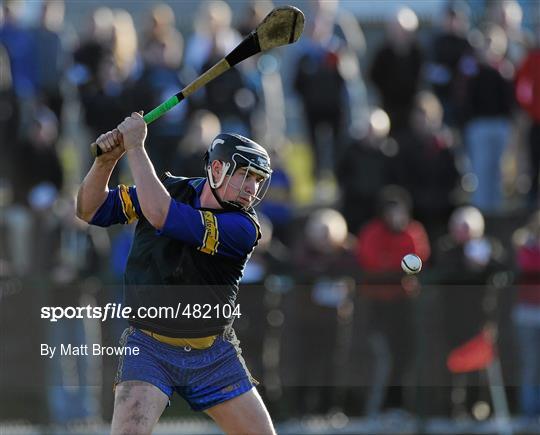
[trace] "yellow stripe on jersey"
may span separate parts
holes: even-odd
[[[256,243],[262,236],[259,225],[254,221],[254,220],[250,219],[252,222],[256,230]]]
[[[137,214],[133,203],[131,198],[129,194],[129,189],[124,185],[119,185],[119,195],[121,202],[123,213],[127,220],[128,225],[140,217]]]
[[[205,228],[205,232],[202,244],[198,249],[202,252],[213,255],[217,252],[218,244],[219,233],[218,229],[217,220],[214,214],[208,211],[200,211],[203,223]]]

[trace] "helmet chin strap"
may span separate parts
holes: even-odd
[[[241,205],[231,202],[227,201],[223,201],[219,196],[216,189],[211,186],[210,187],[211,191],[216,200],[220,205],[223,209],[236,211],[237,210],[244,210],[244,209]]]

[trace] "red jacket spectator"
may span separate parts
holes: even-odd
[[[401,271],[401,261],[404,255],[411,253],[416,253],[424,262],[430,257],[430,247],[428,237],[421,223],[412,220],[402,232],[394,232],[384,223],[382,219],[375,219],[366,225],[360,233],[356,252],[358,261],[364,270],[368,272],[392,272]]]
[[[515,85],[516,99],[523,109],[526,110],[531,117],[536,122],[540,122],[540,48],[530,52],[517,72]]]
[[[521,271],[521,275],[519,281],[519,302],[539,306],[540,308],[540,246],[523,246],[518,249],[517,256],[517,260]]]
[[[407,282],[402,280],[403,276],[400,265],[403,256],[409,253],[416,253],[423,261],[427,261],[431,253],[428,235],[421,223],[411,219],[411,204],[410,195],[403,189],[397,186],[388,186],[381,191],[380,210],[380,217],[371,220],[359,233],[356,254],[359,265],[364,273],[364,284],[361,288],[365,295],[374,299],[389,301],[402,298],[413,291]]]
[[[516,231],[515,239],[516,245],[516,260],[519,274],[517,279],[518,289],[518,303],[535,306],[540,308],[540,210],[532,215],[527,226]]]

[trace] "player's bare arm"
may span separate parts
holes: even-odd
[[[126,118],[118,127],[118,129],[122,135],[124,147],[126,151],[130,168],[135,182],[142,211],[145,217],[154,228],[161,229],[165,222],[170,205],[171,197],[156,175],[154,168],[144,148],[144,144],[147,133],[147,126],[141,114],[134,112],[131,116]]]
[[[115,129],[99,136],[96,142],[103,152],[100,156],[96,158],[93,165],[84,179],[79,189],[77,197],[77,216],[87,222],[90,222],[95,213],[105,200],[108,193],[108,184],[112,173],[119,159],[124,155],[125,151],[122,141],[122,136],[119,131]]]

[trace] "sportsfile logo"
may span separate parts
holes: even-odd
[[[184,304],[180,302],[175,307],[169,306],[162,306],[138,307],[135,311],[130,307],[122,304],[108,303],[104,307],[87,305],[85,306],[69,306],[65,307],[55,306],[46,306],[41,308],[41,318],[53,322],[63,319],[99,319],[103,322],[109,319],[168,319],[177,318],[200,319],[208,319],[240,317],[241,313],[240,305],[220,304]]]

